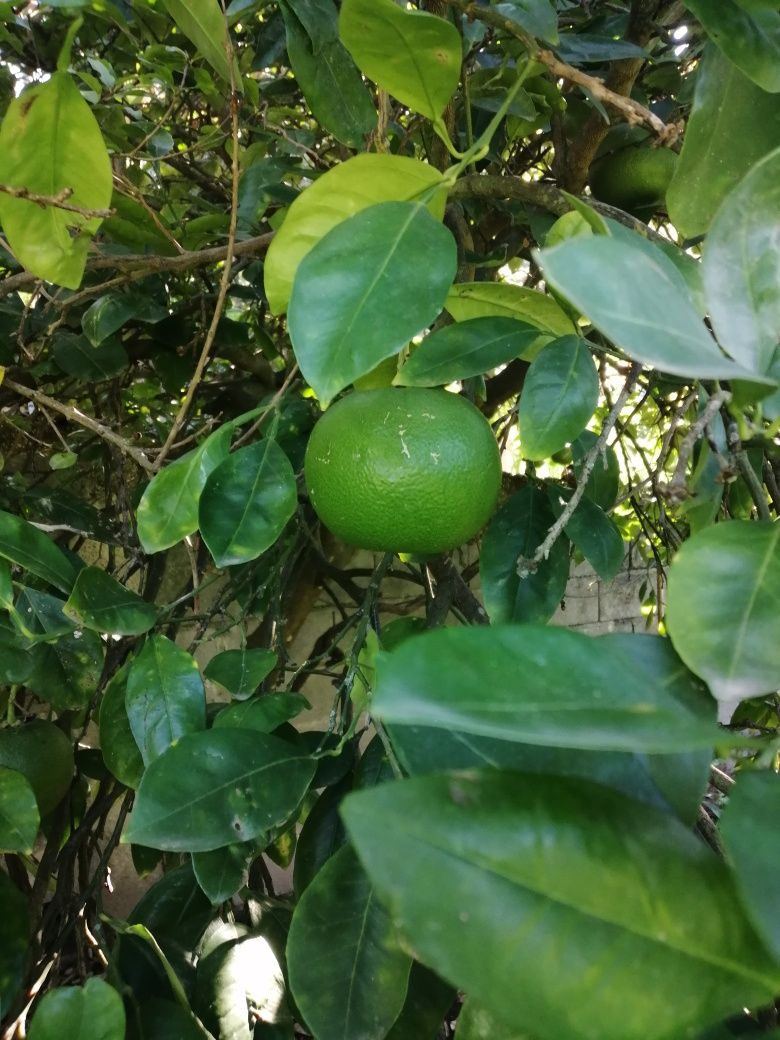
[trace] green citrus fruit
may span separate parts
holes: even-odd
[[[677,155],[669,149],[632,146],[602,157],[593,164],[590,171],[590,186],[593,197],[628,212],[651,211],[662,203],[675,170]]]
[[[446,391],[417,388],[390,388],[350,394],[328,409],[313,430],[306,453],[305,475],[312,505],[326,527],[349,544],[372,550],[414,553],[439,553],[463,544],[480,530],[494,510],[501,482],[500,454],[493,434],[483,415],[466,399]]]
[[[47,815],[62,801],[72,782],[74,767],[73,749],[66,735],[53,723],[43,720],[36,720],[29,723],[0,730],[0,766],[16,770],[24,775],[32,787],[42,817]]]

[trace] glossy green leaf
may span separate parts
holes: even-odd
[[[281,5],[286,31],[287,51],[295,77],[314,116],[323,127],[348,147],[361,148],[366,137],[376,125],[376,112],[370,95],[346,49],[338,37],[338,19],[336,7],[331,0],[287,0]],[[312,7],[317,13],[315,20],[308,17]]]
[[[271,310],[277,314],[286,311],[299,263],[321,239],[338,224],[370,206],[387,201],[409,201],[442,184],[442,174],[434,167],[407,157],[384,154],[365,153],[355,156],[331,168],[305,189],[292,205],[269,247],[264,266],[264,286]],[[427,205],[430,212],[439,220],[443,217],[446,195],[443,190],[433,193]]]
[[[222,685],[236,700],[244,700],[251,696],[276,665],[278,658],[273,651],[261,648],[245,650],[228,650],[217,654],[211,658],[204,671],[204,677]]]
[[[747,369],[761,373],[767,372],[777,349],[780,324],[780,261],[777,248],[777,236],[780,225],[780,148],[760,161],[728,196],[716,215],[707,238],[703,264],[703,274],[709,313],[715,333],[726,350]]]
[[[500,1018],[545,1040],[575,1035],[592,1040],[658,1040],[691,1034],[741,1007],[763,1004],[777,991],[780,974],[741,910],[728,869],[688,829],[671,817],[586,781],[508,773],[479,771],[391,783],[346,798],[342,812],[364,866],[407,941],[429,965]],[[387,856],[387,835],[392,834],[393,856]],[[517,978],[523,979],[522,1000],[518,1000]]]
[[[617,525],[597,504],[584,495],[563,530],[604,582],[611,582],[620,570],[624,559],[626,548]],[[572,490],[561,485],[548,485],[549,500],[556,518],[560,515],[571,496]]]
[[[441,1026],[445,1016],[456,1000],[454,988],[442,980],[433,972],[418,962],[413,962],[404,1006],[398,1018],[388,1034],[386,1040],[408,1040],[413,1037],[423,1040],[434,1040],[440,1033]]]
[[[326,788],[317,800],[305,820],[298,839],[293,867],[293,888],[298,899],[330,858],[345,843],[345,830],[339,814],[339,807],[346,790],[350,789],[351,785],[347,780],[339,784]]]
[[[693,107],[689,119],[679,160],[666,197],[669,214],[673,223],[683,235],[690,238],[706,232],[723,199],[764,155],[780,146],[780,109],[774,96],[763,91],[714,48],[710,45],[699,64]]]
[[[202,935],[204,929],[213,916],[212,908],[198,885],[190,860],[181,866],[167,872],[158,881],[145,891],[128,916],[128,924],[144,924],[159,940],[178,939],[183,948],[195,947]]]
[[[98,632],[125,635],[140,635],[152,628],[157,620],[157,611],[155,607],[121,584],[99,567],[85,567],[79,573],[69,598],[63,608],[64,613],[79,625]]]
[[[554,341],[544,348],[533,361],[525,378],[518,411],[522,453],[527,459],[542,460],[557,452],[581,432],[592,415],[598,402],[599,388],[598,376],[587,342],[578,336],[568,336]]]
[[[25,637],[32,643],[52,642],[61,636],[72,633],[76,627],[75,623],[64,613],[65,601],[59,598],[29,587],[22,586],[16,601],[16,610],[24,626]]]
[[[457,267],[457,250],[451,233],[433,218],[422,203],[385,202],[364,210],[335,227],[311,250],[298,267],[289,306],[288,327],[296,357],[303,374],[324,405],[349,384],[401,348],[440,313]]]
[[[538,259],[548,282],[591,320],[594,326],[634,359],[669,373],[701,378],[744,378],[750,373],[724,355],[706,329],[681,286],[677,272],[672,276],[665,264],[652,258],[645,250],[626,241],[604,236],[571,240],[553,249],[540,251]],[[600,271],[598,280],[591,277],[594,270]],[[625,277],[625,271],[632,271],[631,279]]]
[[[480,573],[483,598],[487,612],[494,623],[510,621],[523,622],[544,622],[551,618],[564,594],[569,573],[569,550],[565,539],[558,539],[546,560],[541,561],[535,572],[520,577],[517,570],[519,557],[530,559],[554,522],[555,518],[545,495],[529,483],[504,503],[491,520],[484,535],[480,559]]]
[[[33,664],[27,642],[19,635],[4,625],[0,623],[0,684],[16,684],[26,682],[33,668]]]
[[[720,821],[720,829],[729,859],[733,865],[737,888],[756,929],[776,958],[780,961],[780,892],[777,885],[777,864],[780,857],[780,778],[772,771],[744,771],[739,773]]]
[[[549,0],[509,0],[496,6],[498,11],[506,17],[516,22],[529,33],[551,44],[556,44],[559,40],[557,13]]]
[[[220,944],[206,954],[198,964],[195,1007],[212,1035],[223,1040],[253,1040],[267,1036],[266,1030],[287,1020],[285,976],[280,954],[265,935],[251,933]]]
[[[603,510],[608,511],[613,507],[618,495],[620,483],[620,467],[615,448],[607,446],[595,465],[587,482],[585,494]],[[584,458],[593,447],[598,439],[598,435],[590,430],[585,430],[572,444],[573,468],[579,482]]]
[[[458,1017],[456,1031],[458,1040],[537,1040],[532,1034],[524,1029],[519,1029],[501,1022],[490,1012],[471,998],[467,998]]]
[[[71,562],[52,540],[27,521],[10,513],[0,511],[0,556],[19,566],[64,592],[69,593],[76,579],[76,570]]]
[[[344,1040],[359,1036],[365,1040],[383,1040],[403,1007],[412,959],[399,948],[391,918],[379,901],[353,850],[345,845],[330,858],[305,891],[294,912],[287,947],[287,958],[291,990],[305,1021],[318,1040]]]
[[[343,0],[338,27],[342,41],[363,73],[407,107],[437,122],[456,88],[460,77],[462,50],[460,37],[453,24],[442,18],[420,11],[410,11],[399,7],[391,0]]]
[[[199,500],[208,477],[220,462],[227,458],[232,434],[232,425],[226,424],[206,438],[200,446],[161,470],[146,487],[137,511],[138,537],[146,553],[154,553],[169,548],[197,529]]]
[[[753,5],[735,0],[718,0],[717,5],[705,0],[686,0],[685,5],[701,23],[709,37],[733,64],[765,91],[773,93],[780,93],[780,12],[770,4]]]
[[[34,791],[26,777],[17,770],[0,766],[0,853],[31,853],[40,823],[40,815]]]
[[[484,282],[455,284],[450,291],[445,304],[446,309],[457,322],[479,317],[500,316],[515,318],[527,323],[554,337],[571,335],[577,331],[573,322],[554,299],[536,290],[511,284]]]
[[[23,974],[29,948],[30,928],[27,899],[13,883],[5,872],[0,871],[0,903],[4,911],[0,915],[0,1006],[5,1009],[10,1007],[16,999],[23,980]]]
[[[206,729],[206,707],[204,686],[197,664],[191,655],[164,636],[154,635],[149,638],[132,660],[127,678],[125,706],[131,730],[147,766],[161,755],[182,736]]]
[[[732,709],[739,700],[775,691],[780,685],[780,642],[777,638],[777,590],[780,586],[780,525],[731,520],[703,530],[681,546],[669,571],[666,625],[675,648],[687,666],[707,682],[714,696]]]
[[[32,649],[33,668],[26,685],[42,699],[58,711],[85,707],[95,695],[102,671],[105,649],[101,638],[93,631],[84,630],[61,636],[51,644],[42,643]]]
[[[619,644],[561,628],[532,625],[494,625],[489,627],[436,630],[404,643],[390,654],[380,654],[373,712],[390,723],[428,726],[542,746],[658,753],[713,747],[719,736],[714,723],[691,712],[644,670],[638,672],[635,657]]]
[[[213,905],[218,905],[233,897],[246,883],[248,864],[254,846],[242,843],[208,851],[192,853],[192,862],[194,873],[200,887]]]
[[[298,505],[295,476],[286,455],[274,441],[266,438],[238,450],[220,462],[208,477],[199,500],[199,524],[202,536],[217,566],[224,567],[254,560],[277,540]]]
[[[125,1040],[125,1012],[122,999],[115,989],[99,978],[90,978],[83,987],[69,986],[54,989],[45,994],[35,1010],[28,1034],[29,1040],[63,1040],[64,1036],[71,1040]]]
[[[231,83],[231,73],[228,55],[230,44],[227,22],[217,0],[164,0],[165,5],[180,31],[192,41],[211,66],[227,84]],[[236,90],[240,93],[243,89],[238,69],[236,64],[233,78]]]
[[[93,347],[85,337],[71,334],[65,334],[58,337],[53,347],[53,356],[56,363],[65,373],[85,382],[100,382],[112,378],[130,365],[126,350],[118,340],[108,340],[102,343],[100,347]]]
[[[112,193],[112,174],[108,154],[96,119],[68,73],[57,71],[46,82],[32,84],[10,104],[0,127],[0,182],[49,197],[70,189],[69,204],[91,210],[108,208]],[[39,278],[73,289],[78,288],[82,278],[91,236],[100,227],[101,220],[51,206],[41,207],[29,201],[0,193],[0,221],[11,248],[21,263]]]
[[[137,788],[143,775],[144,763],[130,725],[125,702],[129,663],[116,672],[106,687],[100,705],[99,722],[100,746],[106,767],[120,782],[133,789]]]
[[[299,693],[282,693],[262,694],[255,698],[231,705],[219,712],[214,721],[214,727],[256,730],[260,732],[270,733],[311,706],[304,696]]]
[[[185,736],[147,768],[138,791],[129,829],[123,837],[124,841],[175,851],[206,851],[250,839],[283,823],[296,808],[309,785],[315,770],[315,760],[300,756],[290,744],[265,734],[227,729],[217,729]]]
[[[13,606],[14,598],[13,587],[10,566],[4,559],[0,558],[0,608],[7,610]]]
[[[433,387],[485,373],[517,357],[522,357],[526,349],[537,344],[539,337],[538,329],[526,323],[507,317],[486,317],[471,319],[446,326],[425,338],[399,371],[393,383],[403,386]]]
[[[84,334],[94,348],[100,346],[109,336],[118,331],[131,319],[151,324],[161,321],[169,315],[167,309],[157,302],[140,292],[113,293],[102,296],[93,302],[83,315],[81,321]]]

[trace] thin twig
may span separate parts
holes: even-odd
[[[731,395],[728,391],[720,390],[711,396],[697,420],[693,423],[678,449],[678,459],[674,474],[668,484],[657,487],[658,492],[666,498],[678,504],[689,497],[691,493],[688,488],[686,478],[688,464],[695,445],[720,408],[731,400]]]
[[[730,420],[727,427],[727,439],[729,448],[732,454],[740,474],[748,487],[751,497],[756,507],[759,519],[769,523],[772,519],[764,489],[755,472],[742,444],[737,423]]]
[[[44,208],[55,208],[78,214],[87,219],[106,219],[116,212],[112,209],[92,209],[78,206],[67,202],[74,195],[73,188],[65,188],[56,194],[50,196],[38,194],[23,187],[16,187],[0,183],[0,193],[6,194],[18,199],[25,200]]]

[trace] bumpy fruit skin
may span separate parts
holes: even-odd
[[[16,770],[24,775],[32,787],[42,818],[52,811],[62,800],[71,785],[74,769],[74,754],[70,742],[63,732],[52,723],[44,720],[36,720],[29,723],[0,730],[0,765]]]
[[[639,211],[651,212],[661,206],[675,170],[677,155],[669,149],[632,146],[603,157],[596,161],[591,168],[589,177],[591,192],[596,199],[631,213]]]
[[[447,391],[416,388],[390,388],[350,394],[329,408],[314,428],[306,451],[305,476],[312,505],[326,527],[351,545],[376,551],[429,554],[446,551],[466,542],[482,528],[495,508],[501,481],[501,460],[495,438],[484,416],[468,401]]]

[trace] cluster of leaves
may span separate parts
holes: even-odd
[[[9,1036],[47,1037],[374,1040],[405,1038],[642,1040],[777,1035],[780,962],[778,733],[780,540],[780,371],[778,5],[767,0],[599,2],[426,0],[231,0],[50,0],[49,5],[0,3],[0,282],[2,469],[0,484],[0,846],[0,1015]],[[505,493],[477,548],[420,563],[384,558],[365,569],[317,523],[300,480],[305,445],[319,410],[343,393],[389,384],[464,392],[489,418],[504,453]],[[591,636],[547,625],[565,595],[572,559],[585,559],[605,582],[620,572],[628,543],[656,569],[646,603],[660,633]],[[662,146],[680,151],[667,199],[645,223],[586,194],[589,166],[612,151]],[[124,922],[104,913],[102,885],[118,842],[129,844],[138,875],[160,874]],[[42,715],[76,751],[75,762],[3,757]],[[337,619],[295,658],[292,648],[320,590],[331,599]],[[333,691],[326,730],[313,728],[305,713],[323,676]],[[390,622],[389,578],[411,589],[400,617]],[[290,891],[276,892],[275,869],[287,870]]]

